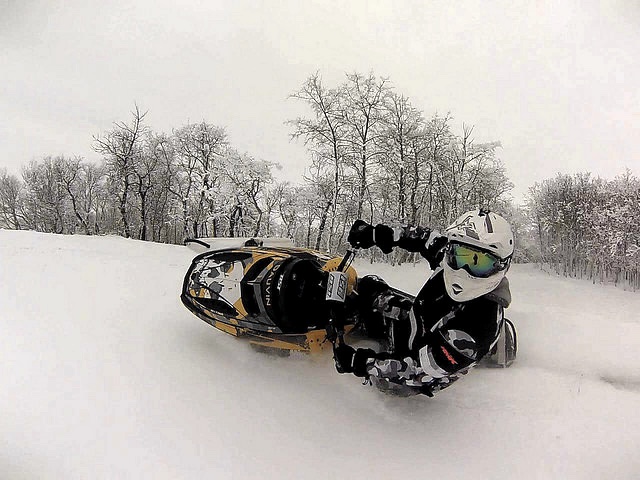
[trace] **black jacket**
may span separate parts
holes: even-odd
[[[508,278],[504,277],[501,282],[492,292],[467,302],[457,303],[449,297],[445,289],[443,269],[440,267],[425,284],[412,304],[395,301],[396,305],[401,304],[406,311],[400,314],[396,313],[388,323],[392,347],[390,352],[370,353],[365,361],[364,372],[377,385],[403,394],[424,393],[429,395],[448,386],[471,368],[490,351],[497,341],[503,320],[503,311],[511,302]],[[394,303],[393,289],[378,293],[378,310],[390,312],[394,310],[387,306]],[[424,247],[420,251],[426,258]]]

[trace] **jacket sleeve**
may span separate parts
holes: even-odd
[[[426,248],[431,232],[430,228],[415,226],[402,226],[393,228],[394,238],[394,245],[411,252],[421,252]]]
[[[428,261],[433,270],[440,264],[444,256],[444,252],[443,248],[447,243],[447,237],[443,236],[436,230],[423,227],[406,226],[402,227],[394,228],[394,245],[411,252],[417,252]]]
[[[466,370],[453,374],[437,378],[432,377],[422,369],[418,360],[409,356],[402,358],[378,354],[368,359],[366,365],[366,377],[373,383],[384,390],[399,392],[406,394],[425,394],[431,397],[436,392],[448,386],[458,379],[460,375],[467,374]]]
[[[490,350],[497,340],[500,325],[502,321],[502,308],[494,304],[486,309],[479,311],[472,328],[466,331],[454,326],[445,325],[435,329],[427,336],[424,345],[413,355],[401,358],[385,353],[372,355],[366,361],[365,371],[368,376],[388,382],[409,387],[430,396],[449,386],[476,365],[479,360]]]

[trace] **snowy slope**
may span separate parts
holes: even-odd
[[[357,377],[335,374],[330,356],[274,358],[251,351],[246,344],[215,330],[186,311],[178,299],[183,274],[192,255],[185,247],[159,245],[112,237],[61,236],[0,230],[0,479],[150,478],[319,479],[337,478],[526,479],[640,479],[640,374],[634,354],[640,351],[640,294],[549,276],[528,266],[514,266],[510,274],[514,302],[508,313],[519,329],[520,347],[518,362],[506,370],[478,369],[436,397],[395,398],[361,385]],[[422,266],[397,268],[361,263],[360,273],[377,272],[399,287],[416,292],[423,278]]]

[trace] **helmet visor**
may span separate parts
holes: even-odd
[[[457,270],[462,268],[475,277],[482,278],[487,278],[498,272],[507,268],[511,259],[502,260],[492,254],[467,245],[451,243],[448,248],[446,254],[446,260],[448,264],[452,269]]]

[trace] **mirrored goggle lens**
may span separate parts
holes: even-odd
[[[487,277],[503,269],[508,265],[508,261],[502,261],[490,253],[485,252],[462,245],[452,244],[447,254],[447,259],[448,263],[452,268],[457,269],[463,268],[476,277]]]

